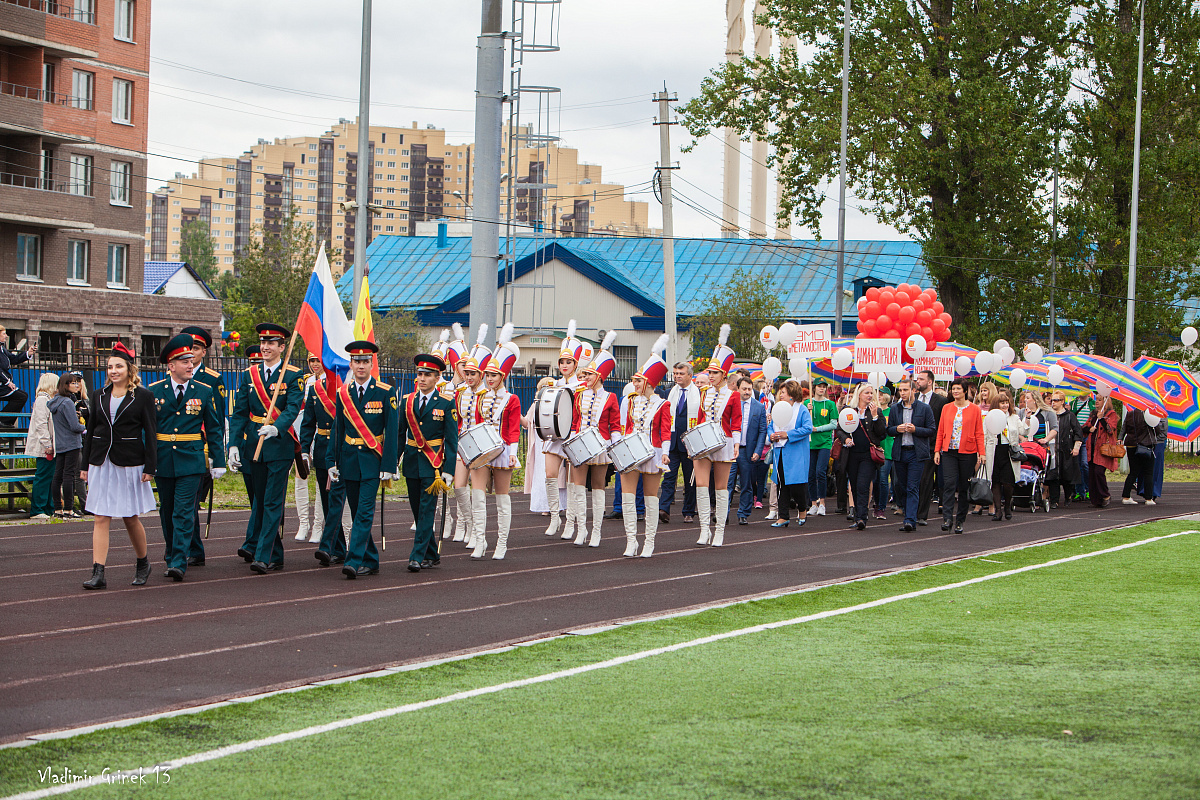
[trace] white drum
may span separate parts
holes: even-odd
[[[564,439],[570,436],[574,420],[574,399],[571,390],[567,387],[548,386],[540,390],[535,398],[533,419],[535,432],[543,441],[551,439]]]
[[[589,427],[571,437],[564,442],[563,449],[573,466],[578,467],[582,466],[606,452],[606,444],[596,428]]]
[[[470,469],[476,469],[484,466],[502,452],[504,445],[497,430],[490,424],[482,423],[470,427],[460,435],[458,443],[458,454]]]
[[[655,452],[650,439],[645,433],[635,432],[610,445],[608,452],[615,468],[618,473],[625,473],[643,464],[654,457]]]
[[[702,457],[719,449],[725,445],[727,441],[720,423],[715,422],[705,422],[698,425],[685,433],[681,438],[690,458]]]

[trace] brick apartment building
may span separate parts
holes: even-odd
[[[152,356],[162,340],[189,323],[218,329],[221,315],[220,302],[142,294],[145,238],[150,0],[0,0],[0,319],[16,342],[26,336],[46,354],[108,347],[117,337]]]

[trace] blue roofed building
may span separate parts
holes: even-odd
[[[579,334],[594,342],[607,330],[618,330],[616,345],[620,373],[633,372],[664,327],[664,298],[661,239],[640,237],[522,238],[514,239],[514,259],[497,269],[497,317],[513,321],[522,355],[519,365],[527,374],[544,372],[557,358],[558,343],[570,318],[577,319]],[[676,239],[675,244],[676,305],[681,330],[686,329],[688,317],[702,313],[707,298],[720,287],[722,277],[740,268],[768,275],[792,322],[832,322],[835,314],[836,242],[754,239]],[[399,308],[414,312],[419,322],[430,328],[431,339],[455,321],[468,325],[471,237],[379,236],[368,249],[372,301],[381,312]],[[907,283],[930,284],[918,244],[904,241],[852,241],[846,243],[844,329],[848,336],[855,332],[856,312],[853,293],[861,286]],[[348,274],[338,282],[339,291],[347,298],[352,294],[352,280]]]

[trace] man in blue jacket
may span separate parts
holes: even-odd
[[[742,485],[738,509],[738,525],[745,525],[752,510],[756,495],[754,477],[757,463],[761,460],[766,438],[767,425],[765,408],[755,397],[751,379],[743,376],[737,382],[737,389],[741,397],[742,409],[742,423],[741,440],[743,444],[731,469],[728,486],[731,497],[740,476]]]
[[[888,417],[887,436],[894,437],[893,462],[897,499],[904,511],[904,525],[899,529],[903,532],[911,532],[916,528],[921,479],[927,463],[931,460],[931,444],[937,432],[937,427],[931,407],[917,399],[910,380],[904,378],[897,386],[899,400],[891,406]]]

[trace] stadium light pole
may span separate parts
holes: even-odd
[[[366,251],[368,244],[368,233],[372,217],[368,206],[371,200],[368,196],[368,177],[374,165],[369,153],[370,145],[369,116],[371,55],[371,24],[372,0],[363,0],[360,66],[360,90],[358,126],[356,200],[353,276],[353,308],[356,314],[366,265]]]
[[[835,323],[834,335],[840,337],[843,331],[843,304],[846,199],[846,176],[848,113],[848,78],[850,59],[850,34],[849,27],[851,7],[851,0],[844,0],[842,81],[839,180],[838,243],[836,258]]]
[[[1135,114],[1135,126],[1133,152],[1133,168],[1128,280],[1127,288],[1126,333],[1124,357],[1126,364],[1132,365],[1134,350],[1134,334],[1136,282],[1137,236],[1140,168],[1140,151],[1144,50],[1144,26],[1145,8],[1144,0],[1139,5],[1140,24]]]

